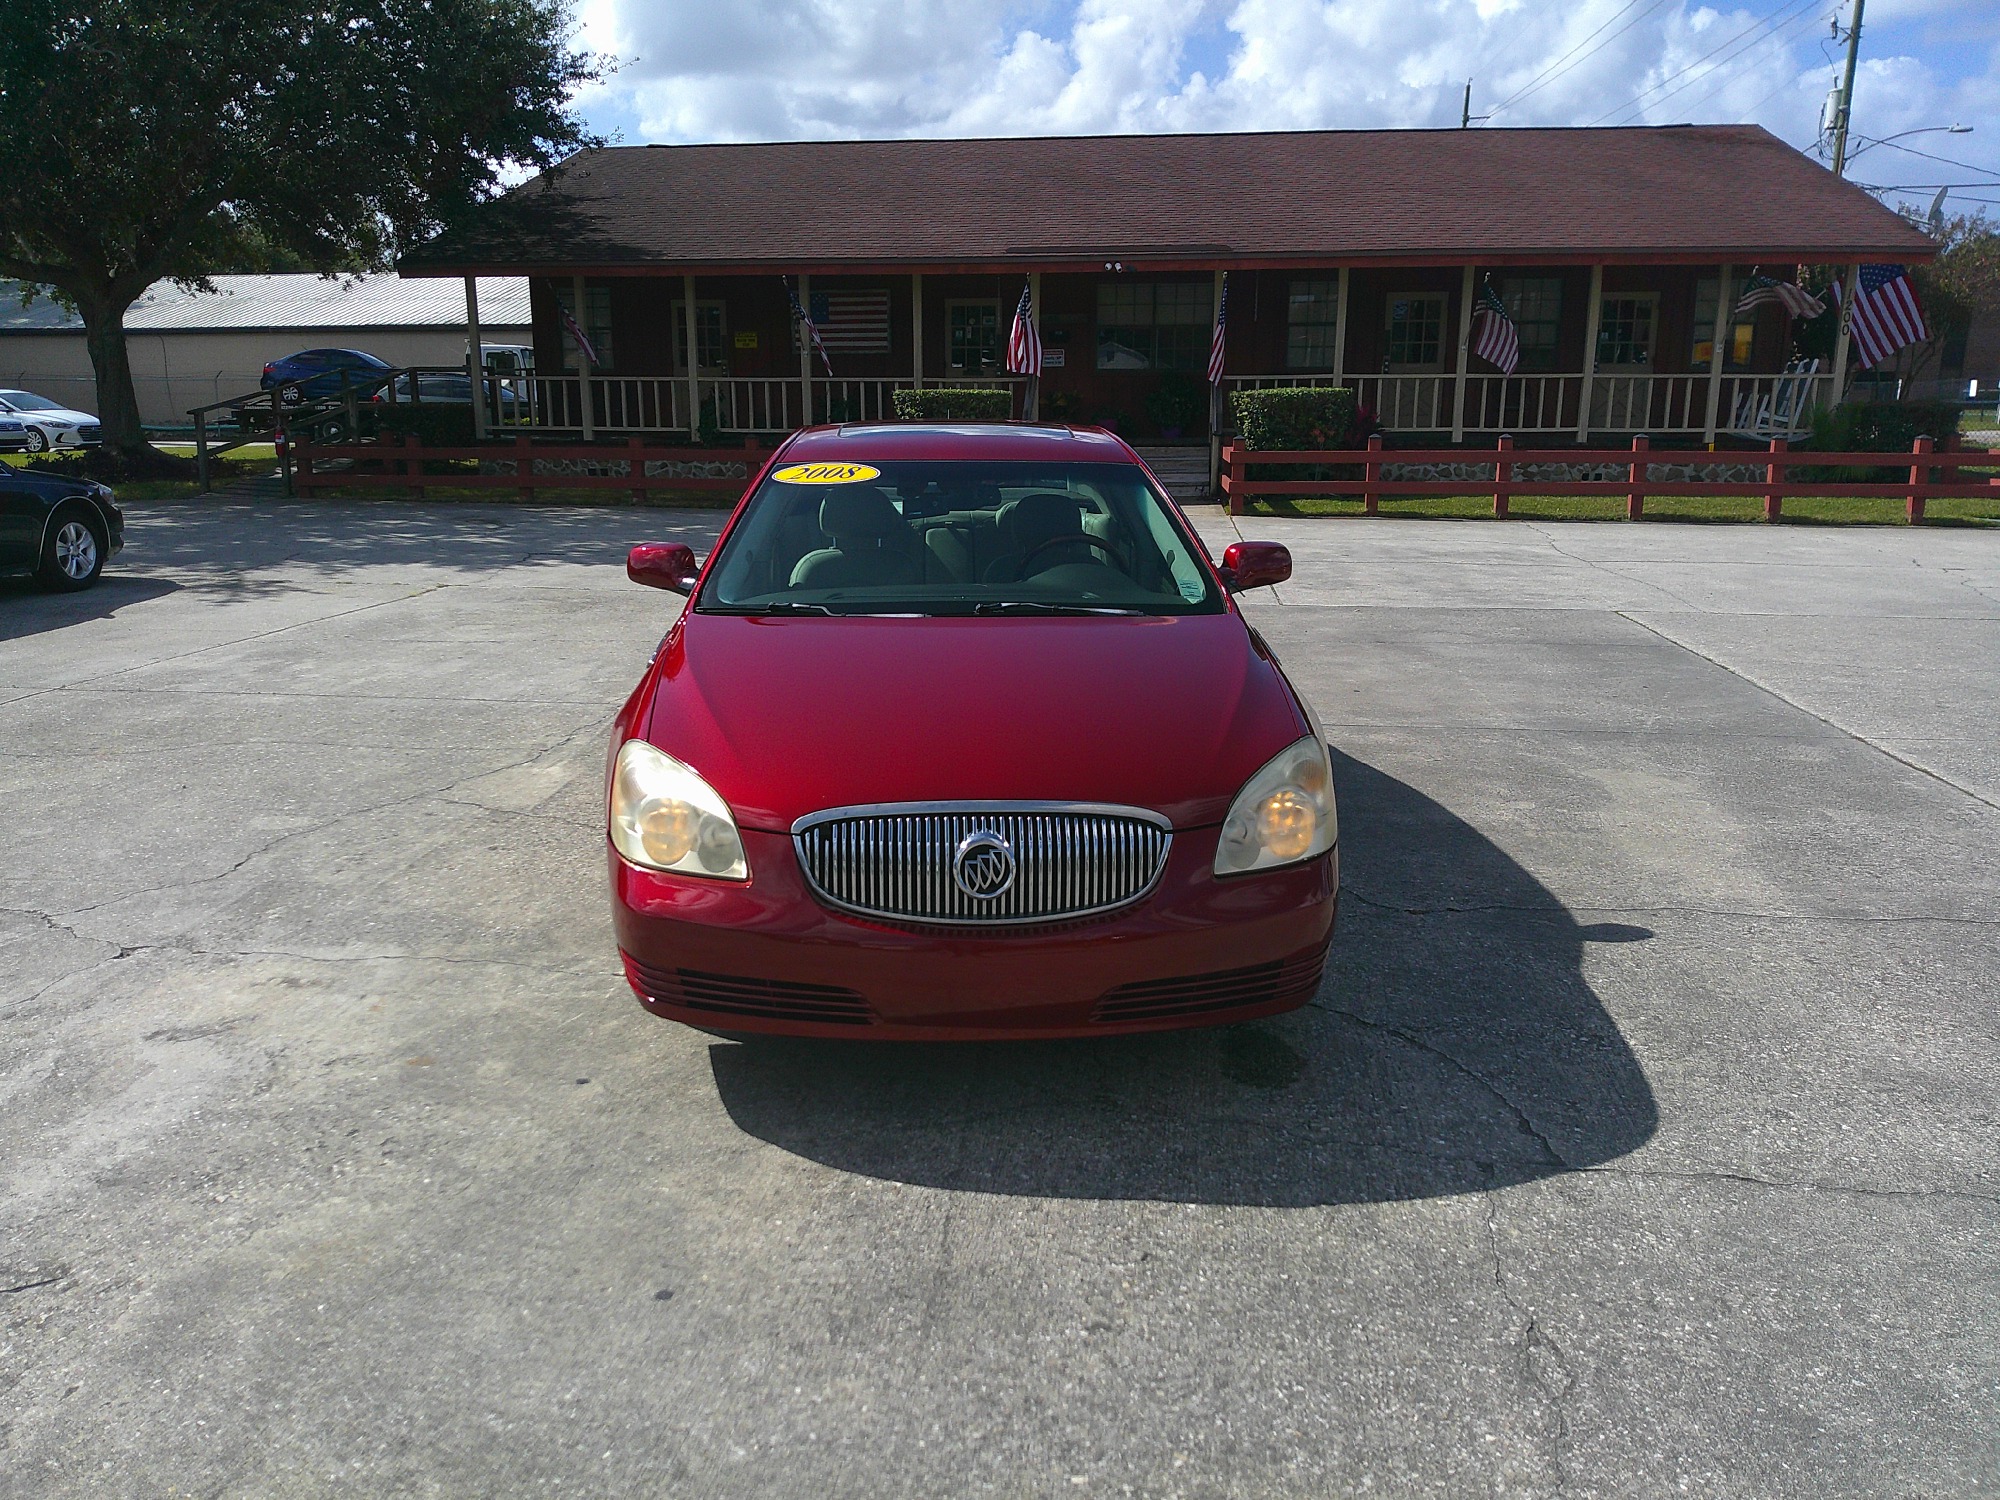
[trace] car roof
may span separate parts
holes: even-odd
[[[784,448],[785,458],[806,461],[938,460],[1041,461],[1112,463],[1134,463],[1137,457],[1122,439],[1102,429],[1050,424],[969,421],[958,423],[855,423],[806,429],[795,434]]]

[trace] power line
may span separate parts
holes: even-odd
[[[1587,45],[1643,0],[1627,0],[1626,4],[1593,32],[1547,67],[1524,87],[1488,112],[1488,118],[1534,93],[1582,63],[1665,4],[1667,0],[1655,0],[1623,26],[1595,46]]]
[[[1875,145],[1888,145],[1893,149],[1901,151],[1933,161],[1975,171],[1990,172],[1994,169],[1963,161],[1944,157],[1914,148],[1910,148],[1885,139],[1865,143],[1864,148]]]
[[[1802,25],[1816,22],[1819,18],[1815,11],[1809,9],[1795,15],[1763,40],[1775,43]],[[1685,104],[1683,108],[1690,112],[1706,102],[1734,82],[1737,74],[1727,73],[1710,88]],[[1798,86],[1800,79],[1795,75],[1779,88],[1765,95],[1742,113],[1749,114],[1785,88]],[[1723,70],[1727,64],[1718,64],[1713,72]],[[1690,85],[1703,80],[1691,79]],[[1671,96],[1663,96],[1656,104]]]
[[[1659,92],[1675,80],[1693,72],[1711,60],[1780,20],[1803,4],[1812,4],[1815,0],[1785,0],[1777,10],[1733,36],[1699,58],[1663,78],[1643,91],[1630,101],[1611,110],[1590,123],[1598,124],[1629,112],[1638,113],[1671,97],[1707,74],[1699,75],[1665,94]]]

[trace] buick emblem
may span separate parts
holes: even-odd
[[[1016,859],[1011,845],[1003,835],[990,829],[980,829],[966,836],[957,847],[952,866],[954,880],[960,889],[975,900],[990,900],[999,897],[1012,886],[1016,873]]]

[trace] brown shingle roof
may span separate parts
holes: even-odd
[[[405,274],[673,270],[991,269],[1036,266],[1274,264],[1348,261],[1771,261],[1927,258],[1931,242],[1878,203],[1758,127],[1729,125],[1592,129],[1411,130],[840,142],[610,148],[580,153],[553,173],[517,188],[403,262]]]

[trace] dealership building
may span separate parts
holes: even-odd
[[[1710,441],[1777,396],[1801,414],[1833,397],[1853,371],[1847,340],[1803,360],[1779,302],[1735,312],[1751,275],[1794,280],[1804,267],[1929,259],[1932,242],[1868,195],[1756,126],[1733,126],[1367,131],[620,147],[585,151],[498,199],[400,264],[405,278],[524,278],[537,362],[531,427],[575,437],[708,431],[771,435],[811,422],[883,417],[897,388],[931,385],[1011,386],[1022,415],[1030,393],[1003,368],[1008,328],[1026,288],[1045,352],[1037,415],[1110,424],[1139,442],[1207,444],[1206,371],[1215,312],[1228,278],[1224,387],[1347,384],[1387,430],[1462,440],[1504,432],[1568,442],[1643,432]],[[1519,364],[1505,374],[1473,353],[1473,313],[1490,288],[1518,330]],[[822,359],[800,334],[808,312],[827,346]]]

